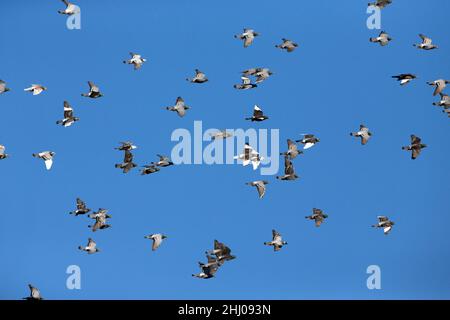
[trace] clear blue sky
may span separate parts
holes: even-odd
[[[6,145],[10,158],[0,162],[1,185],[0,244],[0,298],[15,299],[28,295],[27,282],[38,286],[46,299],[275,299],[348,298],[367,299],[450,298],[450,214],[448,197],[449,120],[432,102],[437,101],[426,81],[450,77],[450,40],[447,22],[450,1],[396,1],[383,11],[382,27],[395,39],[385,48],[367,41],[380,31],[366,29],[366,1],[284,1],[282,5],[273,1],[220,1],[75,1],[82,9],[82,30],[67,30],[64,17],[56,12],[65,6],[59,1],[3,1],[0,5],[0,76],[12,90],[0,96],[0,144]],[[270,177],[266,197],[259,201],[256,191],[243,183],[260,178],[257,172],[238,166],[189,165],[167,168],[154,175],[141,177],[136,169],[125,175],[113,167],[123,156],[113,149],[119,141],[131,140],[138,145],[134,158],[140,165],[154,160],[157,153],[169,154],[174,144],[169,137],[174,128],[193,128],[193,120],[202,120],[205,128],[246,128],[252,125],[244,120],[256,103],[271,117],[257,127],[280,129],[282,148],[286,138],[298,139],[300,133],[315,133],[322,141],[294,162],[301,179],[290,184]],[[205,280],[191,278],[215,238],[228,244],[238,258],[220,269],[215,279]],[[91,234],[88,217],[68,215],[79,196],[93,209],[109,208],[113,228]],[[258,66],[270,67],[276,74],[255,90],[240,92],[231,86],[239,80],[239,71]],[[429,146],[415,162],[402,148],[414,132]],[[78,264],[82,271],[82,290],[66,290],[66,266]],[[373,263],[382,269],[382,291],[366,289],[366,268]],[[68,100],[81,120],[68,129],[54,124],[62,117],[63,100]],[[270,239],[272,227],[280,231],[290,244],[276,254],[262,243]],[[232,36],[248,26],[262,33],[247,50]],[[365,148],[348,134],[364,122],[375,134]],[[397,223],[389,237],[370,227],[379,215],[387,215]],[[183,119],[162,108],[173,103],[181,95],[192,108]],[[122,62],[131,50],[141,54],[149,60],[138,73]],[[426,53],[411,46],[419,41],[418,32],[431,36],[441,49]],[[316,206],[329,214],[329,219],[318,229],[304,218]],[[45,150],[56,151],[54,166],[50,172],[30,154]],[[196,67],[205,72],[211,81],[204,85],[191,85],[184,80]],[[79,95],[87,90],[87,79],[97,83],[106,96],[93,101]],[[89,256],[76,249],[92,235],[103,252]],[[152,252],[146,234],[161,232],[169,236],[158,251]],[[290,55],[273,47],[284,37],[297,41],[300,47]],[[420,78],[403,88],[390,76],[410,71]],[[34,82],[47,86],[49,90],[35,97],[22,90]]]

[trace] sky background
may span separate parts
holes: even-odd
[[[367,41],[380,32],[366,28],[366,1],[247,1],[244,6],[242,1],[75,1],[81,8],[81,30],[67,30],[66,17],[56,12],[65,7],[61,1],[27,1],[0,2],[0,76],[12,90],[0,96],[0,144],[6,145],[10,158],[0,162],[1,189],[0,238],[0,299],[19,299],[29,294],[27,283],[33,283],[46,299],[450,299],[449,169],[448,171],[450,119],[431,103],[437,101],[426,81],[450,77],[449,1],[396,1],[382,12],[382,27],[395,39],[385,48]],[[290,182],[264,176],[270,182],[263,200],[258,199],[256,190],[244,184],[261,178],[258,171],[236,165],[182,165],[163,169],[155,175],[140,176],[137,169],[125,175],[113,165],[122,161],[123,154],[113,149],[121,141],[130,140],[139,146],[134,155],[139,166],[155,160],[157,153],[169,154],[175,144],[169,138],[175,128],[193,129],[193,120],[202,120],[204,128],[249,128],[254,125],[244,120],[256,103],[271,117],[256,128],[280,128],[280,144],[284,150],[286,138],[299,139],[301,133],[315,133],[322,141],[293,161],[300,180]],[[219,269],[216,279],[204,280],[191,277],[215,238],[227,244],[238,258]],[[110,229],[92,233],[86,226],[92,222],[86,217],[69,215],[78,196],[92,209],[107,208],[113,216]],[[275,74],[253,91],[233,90],[243,69],[268,66]],[[421,137],[428,146],[415,162],[400,146],[409,144],[412,133]],[[70,102],[80,120],[68,129],[54,124],[62,116],[64,99]],[[82,271],[81,290],[66,289],[66,267],[77,264]],[[366,267],[379,264],[382,274],[382,290],[368,290]],[[192,108],[183,119],[163,109],[181,95]],[[262,33],[247,50],[233,36],[247,26]],[[290,244],[277,253],[262,243],[270,240],[272,227],[278,230]],[[149,61],[137,72],[122,63],[130,51],[141,53]],[[397,223],[389,236],[372,227],[378,215],[386,215]],[[364,122],[374,134],[367,146],[348,135]],[[441,48],[428,52],[415,49],[419,32],[430,36]],[[319,229],[304,218],[316,206],[330,216]],[[42,162],[30,154],[46,150],[56,151],[53,169],[47,172]],[[79,95],[88,91],[87,80],[97,83],[105,95],[100,99],[87,99]],[[205,72],[211,81],[203,85],[189,84],[184,78],[192,76],[196,67]],[[151,242],[143,236],[160,232],[169,237],[156,252],[151,252]],[[284,37],[300,43],[295,52],[287,53],[273,47]],[[391,76],[400,73],[416,73],[419,79],[402,88]],[[102,252],[90,256],[76,248],[87,242],[93,236]],[[49,89],[38,97],[22,91],[32,83],[44,84]]]

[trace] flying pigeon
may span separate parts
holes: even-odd
[[[142,170],[141,171],[141,175],[146,175],[154,173],[160,171],[160,169],[154,165],[144,165]]]
[[[87,208],[85,202],[84,202],[79,198],[77,198],[76,201],[77,209],[74,211],[70,212],[70,214],[74,214],[75,216],[82,215],[86,214],[86,213],[90,212],[91,209]]]
[[[223,243],[219,242],[218,240],[214,240],[214,248],[215,249],[204,252],[208,255],[209,254],[215,255],[218,261],[222,264],[226,261],[234,260],[237,256],[231,255],[231,249]]]
[[[122,62],[125,64],[133,64],[134,66],[134,70],[137,70],[141,68],[144,62],[148,61],[140,55],[135,53],[130,52],[129,55],[130,53],[131,58]]]
[[[81,94],[82,96],[92,98],[98,98],[103,96],[104,95],[100,92],[99,87],[92,82],[90,81],[88,81],[88,84],[90,88],[90,90],[86,95],[85,93]]]
[[[62,0],[62,1],[66,6],[67,7],[63,10],[58,10],[58,13],[68,15],[72,15],[78,13],[79,13],[79,11],[78,7],[66,0]]]
[[[10,89],[6,87],[6,82],[2,80],[0,80],[0,94],[4,93],[8,91],[10,91]]]
[[[222,130],[217,132],[211,133],[210,134],[211,138],[212,136],[212,140],[219,139],[225,139],[229,137],[233,136],[232,133],[230,133],[225,130]]]
[[[39,289],[35,287],[30,284],[28,284],[28,286],[30,290],[30,296],[22,299],[27,300],[43,300],[43,298],[40,293]]]
[[[126,151],[126,150],[130,151],[135,149],[138,147],[135,145],[133,145],[133,142],[127,141],[125,142],[120,142],[121,146],[114,148],[116,150]]]
[[[44,91],[48,89],[47,88],[41,85],[37,84],[32,84],[31,87],[24,89],[24,91],[31,92],[32,92],[33,95],[38,95]]]
[[[171,158],[168,157],[163,155],[159,155],[158,153],[157,157],[158,156],[160,160],[157,162],[152,162],[151,164],[155,166],[162,167],[167,167],[175,164],[169,159]]]
[[[400,85],[404,86],[414,79],[418,78],[415,76],[417,75],[406,73],[408,74],[401,74],[393,76],[391,77],[397,79],[400,83]]]
[[[361,123],[359,131],[355,132],[351,132],[350,135],[354,137],[360,137],[361,139],[361,144],[364,145],[366,144],[372,135],[372,134],[367,127],[366,127],[362,124]]]
[[[144,238],[149,239],[150,239],[153,241],[152,246],[152,251],[154,251],[159,248],[163,241],[163,240],[167,238],[167,236],[157,233],[159,234],[151,234],[144,237]]]
[[[259,36],[259,33],[256,32],[252,29],[245,28],[243,32],[243,33],[234,36],[234,37],[241,40],[244,40],[244,48],[246,48],[250,46],[253,42],[255,38],[255,37]]]
[[[370,42],[376,43],[380,43],[381,46],[386,46],[392,39],[386,32],[382,31],[379,35],[378,37],[369,38]]]
[[[255,84],[251,83],[251,81],[248,77],[242,76],[241,79],[242,79],[242,83],[240,84],[236,84],[235,83],[234,88],[240,90],[245,90],[255,88],[258,86]]]
[[[295,50],[298,46],[298,44],[290,40],[283,38],[282,39],[282,43],[278,45],[275,45],[275,47],[280,49],[285,50],[288,52],[291,52]]]
[[[268,242],[264,242],[264,245],[272,246],[274,247],[274,251],[280,251],[283,246],[288,244],[287,242],[282,240],[282,237],[280,233],[278,233],[274,228],[272,231],[272,241]]]
[[[253,169],[255,170],[259,167],[260,163],[263,159],[256,150],[255,150],[247,143],[245,143],[244,149],[244,153],[234,157],[234,159],[239,159],[243,161],[243,166],[247,166],[248,164],[252,163]]]
[[[291,159],[292,159],[296,158],[299,154],[303,154],[303,151],[298,150],[298,148],[295,142],[290,139],[287,139],[288,149],[286,152],[282,153],[279,154],[282,155],[289,157]]]
[[[248,185],[256,187],[258,192],[259,196],[260,199],[264,197],[266,190],[266,186],[264,185],[268,184],[268,181],[260,180],[256,181],[245,183]]]
[[[123,173],[127,173],[132,169],[137,166],[134,162],[133,164],[133,155],[130,150],[125,150],[123,163],[117,164],[114,166],[117,168],[123,169]]]
[[[167,110],[171,111],[175,111],[181,117],[183,117],[188,109],[190,109],[190,107],[186,105],[182,97],[178,97],[176,100],[176,104],[174,106],[166,107]]]
[[[186,78],[187,81],[194,83],[204,83],[208,81],[208,79],[204,73],[198,69],[195,69],[196,75],[192,78]]]
[[[46,169],[49,170],[51,169],[53,162],[53,158],[55,154],[55,152],[49,151],[42,151],[44,152],[37,153],[33,153],[32,156],[38,158],[43,159],[45,163]]]
[[[443,107],[446,109],[450,108],[450,96],[449,96],[446,94],[440,93],[440,98],[441,98],[439,102],[434,102],[433,105]]]
[[[418,49],[429,50],[437,49],[439,47],[433,44],[432,43],[432,39],[422,34],[419,34],[419,37],[422,39],[422,43],[418,44],[414,44],[412,45],[418,48]]]
[[[84,246],[80,246],[78,247],[79,249],[80,250],[88,252],[88,254],[93,254],[100,251],[100,249],[96,247],[96,245],[95,241],[91,238],[90,239],[89,237],[87,246],[83,247]]]
[[[105,216],[98,216],[95,218],[95,222],[93,225],[89,225],[88,228],[91,228],[93,232],[97,232],[95,231],[100,230],[106,229],[111,227],[111,225],[106,222],[107,217]]]
[[[214,264],[210,264],[206,265],[200,262],[199,261],[199,266],[201,270],[201,272],[197,274],[192,274],[193,277],[195,277],[203,279],[209,279],[214,277],[216,275],[215,274],[219,268],[219,264],[218,263]]]
[[[435,96],[439,94],[445,89],[446,85],[450,83],[450,80],[438,79],[438,80],[427,82],[430,86],[432,86],[436,87],[435,92],[434,90],[433,96]]]
[[[274,73],[267,68],[258,68],[256,74],[255,72],[256,81],[254,82],[259,83],[260,83],[264,81],[270,77],[270,76]]]
[[[377,224],[372,225],[372,227],[381,228],[383,228],[384,234],[387,235],[391,231],[392,227],[395,223],[392,221],[390,221],[388,217],[384,216],[379,216],[377,217],[379,221]]]
[[[426,144],[422,144],[421,142],[421,138],[418,137],[414,135],[411,135],[411,145],[402,147],[402,150],[412,151],[411,159],[415,160],[420,154],[422,148],[426,148],[427,146]]]
[[[9,155],[5,153],[5,148],[6,150],[5,146],[1,145],[0,146],[0,160],[2,160],[8,157]]]
[[[324,214],[322,210],[321,209],[313,208],[313,214],[305,217],[307,219],[316,221],[315,222],[315,226],[318,227],[322,224],[327,217],[328,219],[328,215]]]
[[[112,218],[112,217],[109,213],[108,215],[108,210],[103,208],[99,208],[97,212],[94,212],[88,216],[90,218],[96,220],[97,218],[101,218],[106,220],[107,219]]]
[[[74,122],[79,121],[79,119],[78,117],[74,117],[73,112],[73,110],[69,103],[66,101],[64,101],[64,117],[62,120],[58,120],[55,124],[59,124],[65,127],[67,127],[71,126]]]
[[[303,150],[304,149],[308,149],[314,146],[317,143],[321,141],[312,134],[303,134],[304,138],[300,140],[296,140],[296,142],[299,142],[303,144],[304,146]]]
[[[261,122],[270,118],[262,113],[264,112],[256,105],[255,104],[252,117],[245,118],[245,120],[251,120],[252,122],[256,121],[257,122]]]
[[[295,180],[300,177],[296,175],[295,172],[292,162],[290,161],[288,156],[285,156],[285,163],[284,165],[285,167],[283,176],[277,176],[276,178],[280,180]]]
[[[375,2],[369,3],[368,2],[368,6],[374,6],[380,9],[382,9],[386,7],[387,6],[392,3],[392,0],[376,0]]]

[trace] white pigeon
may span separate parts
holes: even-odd
[[[63,10],[58,10],[58,13],[68,15],[72,15],[78,13],[79,13],[79,7],[73,4],[66,0],[62,0],[62,1],[66,6],[67,7]]]
[[[33,157],[39,158],[44,160],[45,164],[47,170],[50,170],[52,166],[53,162],[53,160],[52,160],[55,154],[55,152],[49,151],[43,151],[43,152],[31,154],[33,155]]]
[[[243,166],[248,166],[251,162],[254,170],[255,170],[259,167],[260,163],[264,158],[260,156],[258,152],[251,147],[247,142],[244,147],[244,149],[243,154],[234,157],[234,159],[238,159],[243,161]]]
[[[34,95],[38,95],[44,91],[48,89],[47,88],[41,85],[37,84],[32,84],[31,87],[23,89],[25,90],[23,91],[32,92],[33,94]]]

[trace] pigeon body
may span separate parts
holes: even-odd
[[[134,70],[137,70],[141,68],[142,66],[147,60],[140,55],[139,54],[130,52],[130,54],[131,58],[122,62],[125,64],[131,64],[134,66]]]
[[[120,142],[121,145],[118,147],[114,148],[114,149],[122,151],[129,151],[133,150],[137,148],[137,146],[132,143],[134,142],[128,141],[124,142]]]
[[[23,91],[32,92],[33,95],[38,95],[44,91],[48,89],[47,88],[41,85],[37,84],[32,84],[31,87],[23,89],[25,90]]]
[[[99,215],[95,218],[95,222],[93,225],[89,225],[88,228],[89,228],[94,232],[98,231],[96,230],[101,230],[106,229],[111,227],[111,225],[107,223],[107,218],[108,217]]]
[[[295,142],[290,139],[287,139],[288,149],[286,152],[282,153],[279,154],[282,155],[289,157],[291,160],[297,157],[298,155],[303,154],[303,151],[298,150],[298,148]]]
[[[214,240],[214,249],[212,250],[206,251],[205,254],[210,255],[215,255],[216,258],[220,265],[221,265],[227,261],[228,261],[232,260],[236,258],[235,256],[231,254],[231,249],[223,243],[219,242],[218,240]]]
[[[440,93],[440,101],[438,102],[434,102],[433,105],[443,107],[446,109],[450,108],[450,96],[449,96],[446,94]]]
[[[191,79],[187,78],[186,80],[193,83],[204,83],[208,81],[208,79],[204,73],[198,69],[195,69],[196,75],[192,78]]]
[[[386,7],[387,6],[392,3],[392,0],[376,0],[375,2],[369,3],[368,2],[368,6],[374,6],[380,9],[382,9]]]
[[[282,41],[284,41],[280,44],[275,46],[275,47],[280,49],[285,50],[288,52],[293,52],[298,46],[298,44],[288,39],[282,38]]]
[[[421,138],[418,137],[414,135],[411,135],[411,144],[408,146],[406,146],[402,147],[403,150],[412,151],[411,158],[411,159],[415,160],[420,154],[422,149],[427,147],[427,145],[422,143],[421,142]]]
[[[163,240],[167,238],[168,237],[162,234],[158,233],[159,234],[151,234],[144,237],[144,238],[149,239],[150,239],[153,241],[152,246],[152,251],[153,251],[157,250],[160,246],[162,244]]]
[[[283,240],[281,234],[274,229],[272,231],[272,241],[268,242],[264,242],[264,244],[269,246],[273,246],[275,252],[276,251],[280,251],[283,246],[288,244],[287,242]]]
[[[257,87],[257,85],[252,83],[251,82],[250,78],[243,76],[241,77],[242,83],[240,84],[236,84],[235,83],[234,88],[240,90],[245,90],[252,89]]]
[[[130,150],[125,150],[124,155],[124,159],[123,163],[117,164],[114,166],[117,168],[123,169],[123,173],[128,173],[129,171],[137,166],[133,161],[133,155]]]
[[[303,134],[304,138],[300,140],[296,140],[296,142],[298,142],[304,145],[304,148],[302,149],[308,149],[312,147],[317,143],[320,142],[320,138],[319,140],[314,134]]]
[[[430,86],[434,86],[435,88],[435,92],[434,90],[433,96],[435,96],[441,93],[446,87],[446,85],[450,83],[450,80],[438,79],[438,80],[427,82]]]
[[[170,158],[164,155],[158,155],[160,154],[156,155],[159,157],[159,161],[150,163],[155,166],[162,167],[166,167],[174,165],[174,164],[170,159]]]
[[[195,277],[203,279],[209,279],[215,277],[215,275],[217,271],[219,268],[219,264],[209,264],[207,265],[200,262],[199,261],[199,266],[201,270],[201,272],[197,274],[192,274],[193,277]]]
[[[245,28],[242,33],[234,36],[234,37],[238,39],[243,40],[244,48],[246,48],[250,46],[253,42],[255,38],[255,37],[259,36],[259,33],[255,32],[253,29]]]
[[[382,228],[384,232],[385,235],[389,234],[389,233],[392,229],[392,228],[395,223],[392,221],[390,221],[388,217],[384,216],[379,216],[377,217],[379,221],[377,224],[372,225],[372,227],[378,228]]]
[[[50,170],[52,166],[53,162],[53,157],[55,156],[55,152],[49,151],[42,151],[44,152],[37,153],[33,153],[32,156],[44,160],[45,165],[47,170]]]
[[[428,51],[429,50],[437,49],[439,47],[432,43],[432,39],[422,34],[419,34],[419,36],[422,40],[422,43],[417,44],[413,44],[416,48]]]
[[[185,113],[186,115],[186,110],[190,109],[190,107],[186,105],[182,97],[178,97],[176,100],[176,104],[174,106],[166,107],[167,110],[177,112],[177,113],[180,117],[184,117]]]
[[[91,98],[93,99],[98,98],[103,96],[103,95],[100,91],[99,87],[92,82],[90,81],[88,81],[88,84],[90,88],[90,92],[81,94],[82,96]]]
[[[315,222],[315,226],[318,227],[323,223],[326,218],[328,218],[328,215],[324,214],[322,210],[321,209],[313,208],[313,214],[305,217],[307,219],[316,221]]]
[[[416,75],[408,73],[404,74],[401,74],[393,76],[391,77],[396,79],[401,83],[399,84],[403,86],[405,85],[412,81],[412,80],[417,78]]]
[[[79,118],[74,116],[73,111],[73,109],[67,101],[64,101],[64,117],[62,120],[58,120],[55,124],[59,124],[65,127],[67,127],[71,126],[74,122],[79,121]]]
[[[244,147],[244,149],[243,154],[234,157],[234,159],[238,159],[243,161],[243,166],[248,166],[251,162],[254,170],[255,170],[259,167],[260,163],[263,159],[256,150],[254,150],[247,142]]]
[[[382,31],[379,35],[380,36],[376,37],[370,38],[370,42],[377,43],[378,43],[382,46],[386,46],[392,39],[386,32]]]
[[[276,178],[280,180],[285,180],[290,181],[295,180],[300,177],[295,173],[294,167],[292,162],[290,161],[289,156],[286,155],[285,157],[285,161],[284,166],[285,167],[283,176],[277,176]]]
[[[141,175],[146,175],[154,173],[160,171],[160,169],[154,165],[144,165],[142,170],[141,171]]]
[[[361,144],[363,145],[367,144],[367,143],[372,135],[372,134],[369,130],[365,125],[361,124],[360,127],[359,131],[355,132],[351,132],[350,135],[354,137],[360,137],[361,139]]]
[[[257,191],[258,191],[259,197],[260,199],[264,197],[266,190],[266,186],[268,183],[268,181],[260,180],[256,181],[254,181],[246,183],[248,185],[256,187]]]
[[[85,251],[89,254],[93,254],[99,252],[100,250],[101,249],[97,248],[96,242],[91,238],[88,239],[88,243],[87,245],[83,247],[84,246],[78,246],[79,250]]]
[[[70,212],[70,214],[74,214],[75,216],[82,215],[86,214],[86,213],[90,212],[91,209],[87,208],[87,207],[84,201],[83,201],[79,198],[77,198],[76,201],[77,209],[74,211]]]
[[[264,112],[256,105],[255,104],[252,117],[247,118],[244,120],[251,120],[252,122],[256,121],[257,122],[261,122],[270,118],[262,113]]]
[[[27,300],[43,300],[43,298],[40,293],[39,289],[30,284],[28,284],[28,286],[30,290],[30,295],[27,297],[22,299]]]
[[[58,10],[58,13],[66,15],[72,15],[78,13],[79,13],[79,11],[78,7],[66,0],[62,0],[62,1],[66,6],[67,7],[63,10]]]

